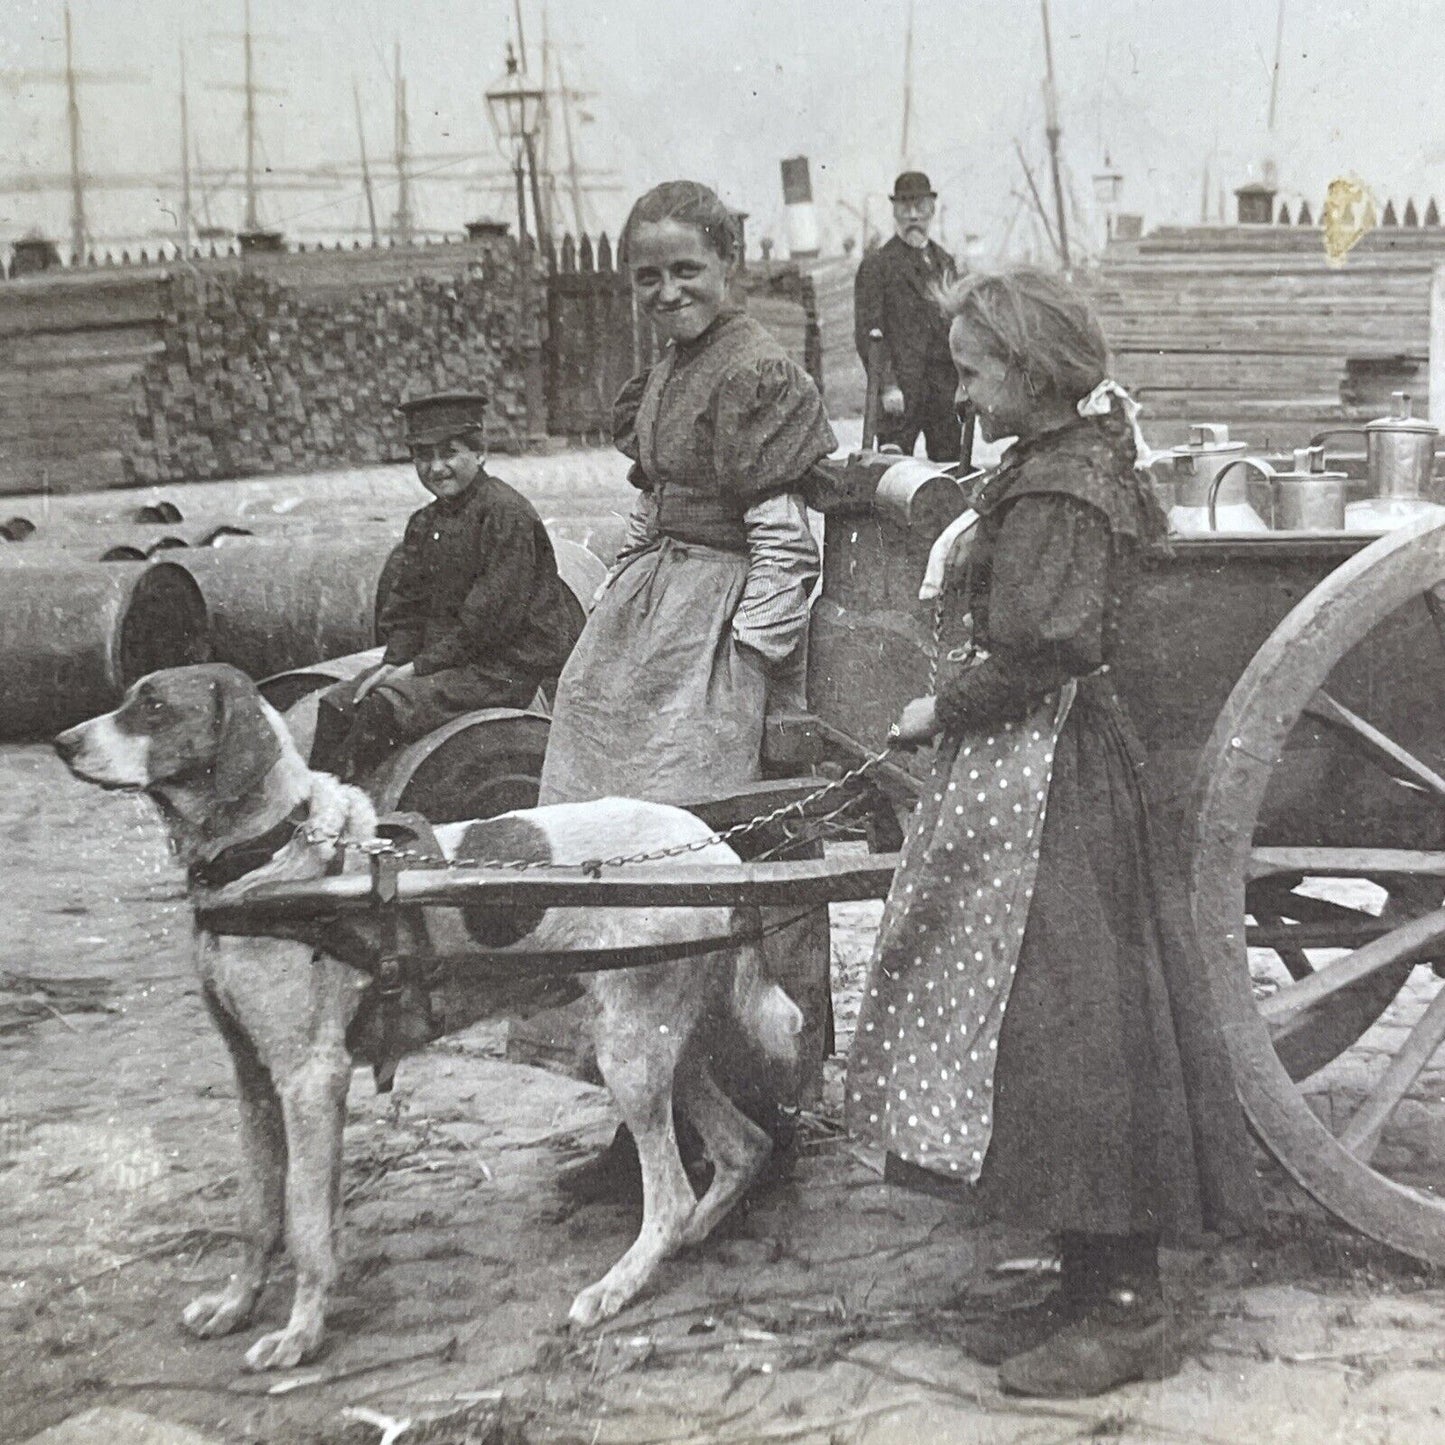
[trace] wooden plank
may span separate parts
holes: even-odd
[[[31,496],[38,491],[63,492],[78,492],[127,486],[130,480],[125,471],[122,452],[112,447],[82,452],[68,457],[54,454],[19,454],[13,446],[7,445],[0,449],[0,496]]]
[[[165,273],[146,272],[136,275],[93,273],[69,273],[56,281],[15,281],[0,288],[0,337],[124,327],[160,322],[165,310]]]
[[[402,871],[397,880],[397,903],[402,906],[587,907],[718,907],[727,906],[798,907],[885,897],[899,860],[895,853],[862,857],[732,865],[640,864],[599,869],[597,876],[579,867],[551,867],[529,871],[471,869]],[[310,919],[334,911],[370,910],[374,907],[369,876],[362,873],[305,882],[256,885],[242,899],[218,908],[200,910],[202,917],[222,932],[232,909],[252,927],[262,920]]]
[[[1247,877],[1251,879],[1281,874],[1301,874],[1313,876],[1347,878],[1374,878],[1391,875],[1445,877],[1445,852],[1396,849],[1365,849],[1290,847],[1261,847],[1252,849]]]

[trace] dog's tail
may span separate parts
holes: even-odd
[[[783,988],[766,978],[761,942],[749,941],[739,947],[734,975],[731,1004],[734,1017],[747,1037],[755,1041],[773,1063],[796,1068],[804,1019],[799,1007]],[[738,910],[738,923],[752,926],[738,931],[757,932],[758,915],[755,910]]]

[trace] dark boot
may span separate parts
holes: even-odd
[[[1163,1379],[1178,1372],[1184,1357],[1183,1343],[1167,1318],[1159,1282],[1156,1240],[1148,1236],[1066,1236],[1064,1242],[1065,1271],[1070,1283],[1075,1315],[1036,1345],[1006,1360],[999,1372],[1000,1385],[1006,1393],[1048,1398],[1078,1398],[1096,1395],[1134,1381]]]
[[[373,691],[355,709],[349,731],[337,751],[334,770],[337,777],[344,783],[360,784],[389,756],[401,745],[394,709],[383,695]]]
[[[1098,1273],[1099,1265],[1089,1243],[1091,1236],[1066,1233],[1060,1241],[1060,1276],[1058,1286],[1041,1299],[1023,1306],[1002,1305],[988,1318],[965,1327],[961,1343],[965,1353],[982,1364],[997,1365],[1036,1348],[1067,1325],[1079,1318],[1104,1287]]]
[[[1036,1348],[1073,1321],[1081,1313],[1079,1303],[1060,1290],[1055,1290],[1033,1304],[997,1311],[989,1318],[967,1326],[962,1333],[962,1349],[973,1359],[986,1365],[997,1365]]]

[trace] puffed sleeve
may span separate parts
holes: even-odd
[[[649,374],[645,372],[631,378],[620,390],[613,404],[612,421],[614,446],[634,463],[629,472],[629,481],[641,490],[650,490],[650,485],[640,466],[640,451],[636,428],[637,416]]]
[[[988,598],[988,657],[979,662],[942,671],[937,692],[937,715],[944,728],[973,728],[1020,718],[1070,678],[1091,673],[1104,662],[1104,630],[1112,535],[1106,516],[1070,495],[1047,493],[1022,496],[1006,511],[995,546]]]
[[[732,621],[733,636],[742,645],[750,648],[768,664],[776,666],[793,657],[808,627],[810,598],[819,573],[819,555],[802,500],[796,492],[771,494],[753,502],[744,514],[750,560],[744,590]]]
[[[724,378],[715,395],[712,407],[714,468],[721,489],[747,502],[772,492],[797,489],[802,478],[820,459],[830,454],[839,445],[828,422],[817,386],[803,369],[785,357],[769,357],[740,366]]]

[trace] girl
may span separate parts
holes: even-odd
[[[619,795],[671,802],[699,800],[758,779],[767,693],[792,680],[799,668],[818,556],[799,489],[802,477],[837,445],[813,381],[760,325],[727,303],[728,282],[738,256],[734,218],[715,194],[697,182],[677,181],[657,186],[635,203],[621,238],[637,301],[665,345],[658,364],[623,388],[613,412],[617,445],[634,463],[629,477],[639,491],[627,542],[560,680],[541,785],[543,804]]]
[[[714,798],[761,778],[761,746],[769,696],[799,708],[809,601],[820,563],[800,489],[805,473],[837,447],[816,386],[765,329],[728,302],[729,283],[740,255],[735,217],[712,190],[692,181],[657,185],[634,204],[620,244],[639,306],[652,322],[664,349],[656,365],[624,386],[613,411],[617,447],[634,462],[629,478],[639,491],[625,544],[559,682],[539,795],[543,804],[619,795],[677,804]],[[808,919],[769,940],[770,971],[800,1005],[820,1046],[829,1005],[826,952],[807,946],[813,924]],[[584,1199],[628,1193],[637,1181],[629,1138],[621,1131],[612,1149],[564,1178],[565,1192]],[[754,1082],[740,1077],[728,1082],[735,1102],[783,1142],[788,1124]]]
[[[1143,551],[1162,540],[1166,522],[1140,470],[1134,403],[1106,377],[1107,344],[1087,303],[1062,280],[1032,269],[960,281],[942,294],[961,397],[973,403],[986,439],[1018,438],[973,498],[980,518],[965,567],[947,595],[973,622],[968,656],[942,666],[935,695],[908,703],[895,732],[905,742],[942,737],[882,923],[848,1076],[849,1124],[890,1150],[893,1177],[961,1182],[986,1214],[1061,1235],[1061,1289],[1040,1306],[1000,1316],[970,1338],[971,1353],[1002,1366],[1004,1388],[1035,1395],[1085,1395],[1178,1368],[1168,1344],[1159,1283],[1157,1245],[1249,1217],[1255,1204],[1248,1147],[1205,977],[1181,927],[1166,919],[1138,776],[1140,753],[1113,689],[1108,667]]]

